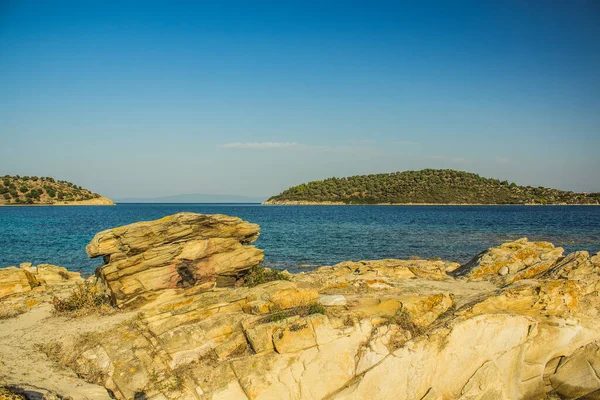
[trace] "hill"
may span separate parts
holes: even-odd
[[[320,181],[315,181],[292,187],[279,194],[268,199],[264,204],[600,204],[600,193],[578,193],[542,187],[521,186],[496,179],[485,178],[473,173],[451,170],[443,170],[425,169],[425,170],[354,176],[346,178],[331,178]]]
[[[12,176],[6,175],[0,179],[0,205],[33,205],[37,204],[50,205],[114,205],[113,201],[74,184],[70,182],[55,179],[50,177],[22,176]]]

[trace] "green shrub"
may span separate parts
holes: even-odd
[[[56,197],[56,190],[51,187],[45,187],[45,190],[48,196],[52,198]]]
[[[325,314],[326,310],[324,306],[319,303],[311,303],[311,304],[295,307],[283,310],[276,310],[271,314],[265,317],[261,321],[261,323],[276,322],[281,321],[290,317],[295,316],[305,317],[309,315],[318,314]]]
[[[21,193],[25,193],[29,191],[29,188],[27,186],[23,185],[21,186],[20,186],[19,190]]]
[[[261,266],[255,266],[250,269],[247,274],[243,277],[241,282],[241,286],[253,287],[263,283],[280,280],[290,280],[289,276],[277,270],[272,269]]]

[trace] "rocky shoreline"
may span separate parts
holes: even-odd
[[[46,203],[28,204],[24,203],[22,204],[4,203],[0,203],[0,206],[15,207],[45,206],[112,206],[116,205],[113,200],[103,197],[93,199],[76,201],[67,202],[69,201],[56,201],[52,203]]]
[[[532,203],[498,204],[472,203],[377,203],[361,204],[355,203],[333,202],[326,201],[326,202],[299,201],[285,200],[268,200],[260,204],[267,205],[333,205],[356,206],[598,206],[599,204],[569,204],[565,203],[549,204],[530,204]]]
[[[350,261],[300,274],[277,273],[262,269],[263,252],[252,245],[259,235],[259,226],[230,216],[180,213],[157,220],[132,224],[97,233],[86,249],[90,257],[102,257],[104,263],[84,286],[80,275],[55,266],[30,264],[0,269],[0,385],[10,393],[43,395],[47,398],[116,399],[462,399],[594,399],[600,394],[600,256],[581,251],[565,255],[563,249],[546,242],[531,242],[524,238],[485,250],[463,265],[445,260],[398,260]],[[110,303],[110,313],[59,314],[56,305],[71,300],[84,287]]]

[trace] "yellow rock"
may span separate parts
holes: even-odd
[[[0,298],[19,293],[23,293],[31,291],[30,281],[28,279],[26,271],[15,267],[9,267],[5,268],[0,268]]]

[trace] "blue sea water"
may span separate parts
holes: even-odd
[[[98,231],[139,221],[150,220],[183,211],[202,213],[218,213],[236,216],[261,225],[261,234],[255,245],[265,250],[265,263],[270,266],[295,272],[348,260],[419,257],[428,258],[437,257],[464,262],[487,248],[508,240],[526,236],[533,240],[546,240],[563,247],[569,252],[576,250],[600,251],[600,207],[586,206],[547,206],[543,207],[519,206],[264,206],[257,204],[119,204],[114,207],[83,206],[71,207],[0,207],[0,267],[19,264],[24,261],[55,264],[86,273],[91,273],[102,263],[102,259],[88,259],[84,247]]]

